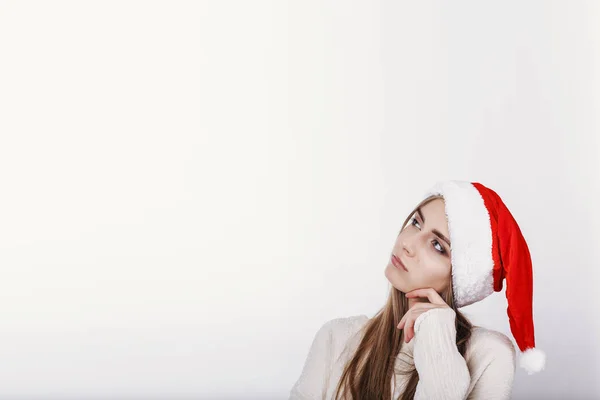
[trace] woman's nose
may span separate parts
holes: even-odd
[[[408,240],[405,239],[402,244],[403,249],[406,251],[407,255],[412,257],[414,254],[414,250],[412,241]]]

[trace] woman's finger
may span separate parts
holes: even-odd
[[[410,310],[406,312],[401,319],[398,325],[397,326],[398,329],[402,329],[402,326],[407,316],[410,311]]]
[[[414,321],[418,316],[419,315],[414,315],[416,316],[412,317],[406,321],[403,332],[404,332],[404,340],[407,344],[409,342],[414,334],[414,332],[412,328],[414,323]]]
[[[412,314],[416,314],[415,319],[422,312],[429,310],[429,309],[439,307],[437,305],[429,303],[418,303],[412,306],[404,315],[397,326],[399,329],[403,329],[403,327],[406,323],[406,319]]]
[[[404,315],[397,326],[400,329],[402,329],[402,326],[408,314],[413,310],[425,309],[429,309],[432,304],[431,303],[427,303],[419,302],[420,303],[415,303]]]
[[[425,307],[416,312],[411,315],[410,322],[408,320],[405,324],[404,333],[405,333],[406,343],[413,339],[415,335],[414,330],[414,325],[418,317],[423,313],[431,309],[435,308],[439,308],[439,306],[432,304],[427,304],[427,307]]]

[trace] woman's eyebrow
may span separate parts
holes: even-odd
[[[451,246],[451,243],[449,239],[447,238],[440,232],[436,229],[434,229],[431,231],[443,240],[450,246]],[[416,212],[420,217],[423,222],[424,223],[425,223],[425,219],[421,211],[421,208],[418,208]]]

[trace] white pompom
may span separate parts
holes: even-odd
[[[520,367],[524,368],[529,373],[527,374],[531,375],[544,369],[545,365],[546,358],[546,354],[542,350],[535,348],[529,348],[522,353],[520,360]]]

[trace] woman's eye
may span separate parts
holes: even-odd
[[[436,244],[439,245],[439,250],[437,247],[436,250],[441,254],[445,254],[446,252],[446,251],[439,241],[435,240],[431,242]],[[411,220],[411,225],[419,224],[417,220],[413,217]],[[435,244],[434,247],[435,249]]]
[[[439,242],[440,241],[435,240],[431,243],[437,243],[440,247],[440,254],[444,254],[445,253],[445,249],[443,247]],[[435,248],[435,245],[434,246]]]

